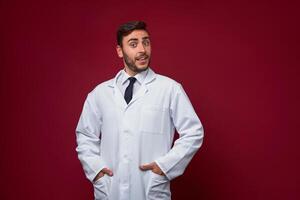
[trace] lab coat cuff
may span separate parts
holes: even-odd
[[[98,161],[93,164],[95,165],[93,165],[91,170],[90,173],[89,172],[87,178],[93,183],[95,178],[102,169],[106,167],[106,165],[100,160],[98,160]]]
[[[99,168],[100,169],[96,171],[94,176],[92,180],[93,183],[96,182],[94,181],[96,177],[101,171],[102,170],[106,167],[103,165],[103,166]]]
[[[161,170],[165,175],[168,179],[170,181],[172,179],[169,175],[167,171],[164,167],[162,163],[161,164],[160,159],[158,159],[154,161],[159,167]]]

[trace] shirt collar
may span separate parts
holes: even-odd
[[[149,70],[149,67],[148,69],[139,73],[134,76],[136,78],[140,85],[144,82],[145,79]],[[121,83],[122,85],[127,81],[130,76],[126,73],[125,68],[121,71]]]

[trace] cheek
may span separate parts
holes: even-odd
[[[135,57],[136,53],[134,50],[128,50],[125,52],[128,57],[132,59]]]
[[[151,47],[150,45],[147,49],[147,52],[150,56],[151,54]]]
[[[127,54],[127,59],[132,62],[135,62],[135,56],[131,54]]]

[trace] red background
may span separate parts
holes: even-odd
[[[76,153],[75,130],[86,94],[99,83],[113,77],[121,67],[122,63],[117,57],[115,50],[115,31],[120,24],[129,20],[145,20],[151,33],[153,54],[151,67],[158,73],[169,76],[183,84],[204,126],[205,132],[204,144],[187,169],[185,174],[172,182],[172,195],[174,200],[185,199],[221,200],[286,199],[299,199],[299,151],[297,145],[300,138],[298,129],[299,97],[299,33],[297,29],[299,25],[298,6],[288,1],[181,1],[117,1],[103,2],[94,0],[82,1],[27,1],[1,0],[1,58],[1,139],[0,143],[1,169],[1,183],[0,199],[33,199],[54,200],[71,199],[93,199],[92,187],[85,177]]]

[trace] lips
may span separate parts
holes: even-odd
[[[148,56],[146,55],[142,55],[144,56],[140,56],[135,59],[139,61],[144,61],[148,59]]]

